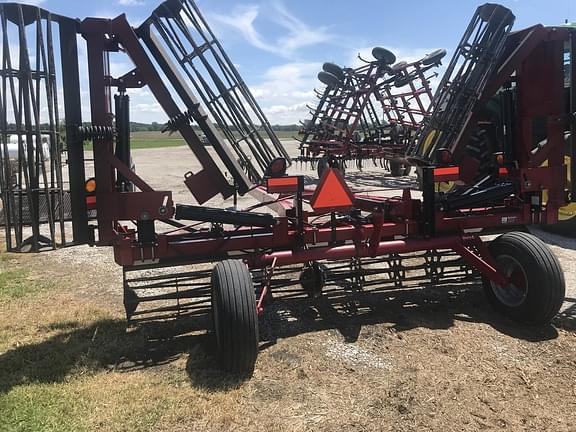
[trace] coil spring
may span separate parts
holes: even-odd
[[[114,128],[110,126],[105,126],[91,125],[89,126],[79,126],[77,130],[78,136],[82,140],[105,139],[113,139],[115,132]]]
[[[170,133],[178,131],[181,126],[186,125],[190,125],[193,121],[193,116],[191,112],[187,111],[180,113],[168,120],[163,129],[162,128],[162,133],[169,131]]]

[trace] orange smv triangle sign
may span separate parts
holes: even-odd
[[[345,210],[353,208],[354,198],[351,192],[348,188],[339,170],[330,168],[325,171],[320,181],[319,185],[316,189],[312,197],[310,204],[315,211],[328,211]]]

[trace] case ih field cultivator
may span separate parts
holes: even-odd
[[[302,124],[300,143],[300,156],[295,160],[316,165],[319,178],[328,166],[344,171],[347,162],[353,161],[360,169],[364,160],[370,160],[390,170],[393,176],[409,175],[410,167],[405,160],[406,151],[428,111],[432,96],[430,80],[438,75],[431,71],[440,65],[440,61],[446,54],[446,50],[437,50],[414,62],[403,61],[396,63],[396,56],[385,48],[377,47],[371,51],[375,60],[369,61],[359,58],[365,64],[357,68],[342,68],[332,63],[325,63],[317,78],[326,86],[322,93],[314,90],[319,101],[315,109],[310,108],[312,117]]]
[[[46,132],[41,119],[40,95],[49,101],[63,96],[67,158],[69,166],[73,242],[113,247],[116,262],[124,269],[125,310],[131,321],[212,311],[219,360],[225,369],[250,374],[259,351],[258,317],[276,296],[294,296],[294,271],[308,297],[333,296],[335,283],[363,291],[397,290],[481,279],[490,302],[509,317],[532,324],[548,323],[560,309],[565,291],[563,272],[549,248],[531,235],[516,231],[530,224],[553,224],[576,194],[564,161],[574,156],[576,33],[568,28],[535,26],[511,33],[514,16],[505,7],[489,4],[479,7],[450,64],[429,111],[419,105],[420,97],[430,97],[426,76],[444,54],[440,51],[419,62],[392,66],[394,58],[383,49],[374,50],[376,60],[357,70],[343,70],[327,65],[322,76],[328,86],[316,114],[324,127],[355,116],[355,130],[363,130],[370,146],[388,148],[398,127],[401,144],[411,149],[410,159],[419,165],[422,191],[400,190],[393,197],[349,189],[339,170],[328,164],[317,188],[305,186],[303,176],[288,174],[289,159],[233,65],[191,0],[169,0],[160,5],[140,27],[132,28],[125,18],[72,20],[35,7],[5,3],[0,5],[2,40],[2,164],[6,168],[8,135],[20,136],[20,175],[24,180],[16,190],[2,173],[3,207],[19,204],[25,194],[32,211],[40,195],[51,204],[55,194],[37,172],[46,163],[39,148],[28,144],[45,133],[52,134],[50,143],[59,143],[58,117],[51,117]],[[128,88],[147,87],[170,118],[165,129],[179,132],[204,168],[183,174],[183,181],[199,205],[174,204],[171,191],[155,190],[131,169]],[[77,34],[86,40],[92,126],[82,126]],[[228,198],[236,194],[251,194],[261,202],[244,211],[201,206],[216,195]],[[110,77],[108,54],[125,53],[135,68],[122,77]],[[94,178],[86,178],[83,141],[93,142]],[[362,117],[373,110],[372,97],[379,101],[390,124],[379,124],[376,117]],[[202,130],[216,151],[210,154],[198,136]],[[479,233],[505,233],[486,244]],[[390,85],[406,90],[392,98]],[[60,47],[55,50],[51,40],[57,33]],[[266,206],[272,213],[255,211]],[[31,243],[39,244],[36,232]],[[215,263],[212,271],[204,263]]]

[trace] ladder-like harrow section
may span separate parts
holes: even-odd
[[[67,243],[64,222],[70,218],[70,197],[64,189],[62,170],[62,130],[59,123],[62,119],[59,90],[62,80],[62,68],[54,54],[60,50],[53,43],[76,33],[70,31],[72,20],[58,16],[37,8],[24,5],[0,4],[0,141],[0,190],[2,201],[0,220],[5,232],[7,251],[37,251],[43,248],[54,248]]]
[[[178,123],[195,121],[204,126],[203,131],[210,142],[216,139],[224,139],[231,147],[241,167],[251,181],[256,183],[261,181],[271,162],[280,157],[290,163],[290,158],[250,91],[197,7],[192,1],[182,0],[163,2],[140,27],[137,32],[159,63],[164,73],[169,79],[188,109],[183,115],[171,119],[165,128],[169,131],[177,130]],[[214,122],[216,127],[208,127],[209,122]]]

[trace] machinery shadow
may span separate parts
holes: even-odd
[[[571,237],[567,237],[567,236],[537,228],[533,227],[529,227],[529,232],[539,238],[546,243],[550,245],[555,245],[568,250],[576,250],[576,239]]]
[[[205,316],[183,316],[177,320],[145,323],[132,327],[123,319],[102,320],[88,326],[75,322],[59,323],[43,330],[59,333],[43,341],[20,346],[0,354],[0,395],[8,392],[15,387],[32,383],[60,383],[77,370],[104,371],[134,371],[154,367],[161,367],[173,362],[190,352],[196,366],[200,367],[202,373],[207,375],[203,380],[210,380],[210,369],[217,370],[213,359],[210,339],[205,330],[208,324]],[[219,385],[220,390],[242,382],[234,377],[224,377],[219,370],[221,378]],[[192,379],[202,386],[202,380],[196,378],[197,371],[193,371]]]
[[[181,315],[177,320],[143,322],[134,327],[119,319],[101,320],[89,326],[74,321],[55,324],[43,330],[58,333],[46,340],[17,347],[0,354],[0,394],[6,393],[15,387],[32,383],[60,383],[77,370],[128,372],[165,366],[187,355],[186,371],[193,386],[213,391],[225,391],[239,387],[247,377],[227,374],[221,371],[216,360],[213,338],[205,331],[211,327],[209,314]],[[519,325],[494,312],[484,299],[481,287],[475,283],[423,289],[390,290],[370,293],[354,292],[345,288],[336,289],[317,299],[307,299],[301,294],[281,297],[269,304],[260,320],[261,350],[265,350],[278,340],[306,333],[332,329],[338,330],[346,342],[354,343],[365,325],[386,324],[397,333],[420,327],[432,329],[449,329],[458,321],[487,323],[497,330],[512,337],[535,342],[553,339],[559,335],[555,327],[534,328]],[[568,298],[569,306],[554,321],[554,326],[570,331],[576,331],[576,299]]]
[[[465,283],[426,288],[418,288],[372,292],[357,292],[345,297],[337,294],[316,299],[279,299],[270,305],[261,322],[261,330],[262,350],[275,344],[278,339],[290,338],[299,334],[335,329],[341,334],[345,342],[353,343],[357,340],[363,326],[379,324],[387,324],[392,331],[399,333],[416,328],[441,329],[449,329],[458,321],[485,323],[502,333],[518,339],[534,342],[555,339],[559,334],[554,326],[536,327],[521,325],[499,314],[485,300],[482,288],[478,283]],[[566,329],[573,328],[576,317],[576,305],[555,319],[554,325]]]

